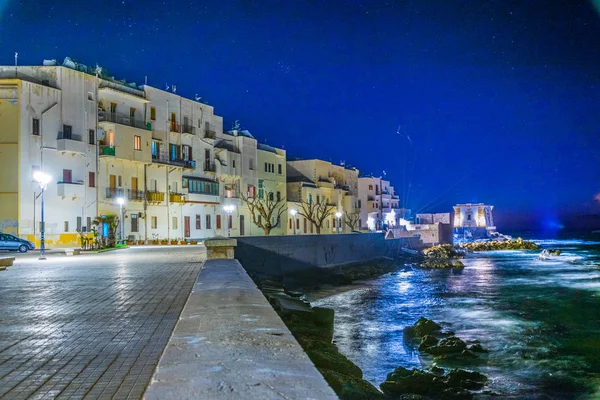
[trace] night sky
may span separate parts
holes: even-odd
[[[0,64],[14,64],[14,52],[19,51],[19,64],[41,64],[43,59],[64,59],[65,55],[90,66],[98,63],[117,78],[149,84],[161,88],[177,85],[177,93],[191,98],[197,93],[223,116],[226,129],[237,119],[262,142],[286,148],[289,157],[318,158],[355,166],[363,173],[381,175],[384,171],[413,211],[447,211],[456,202],[484,202],[496,205],[495,214],[500,226],[516,225],[535,216],[540,227],[560,223],[567,213],[600,212],[600,206],[593,200],[600,190],[600,19],[591,2],[573,1],[291,1],[32,1],[0,0]]]

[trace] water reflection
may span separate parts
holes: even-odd
[[[594,398],[590,391],[599,387],[600,367],[600,271],[597,266],[600,261],[599,246],[578,242],[568,242],[561,247],[564,255],[554,262],[537,260],[537,252],[492,252],[469,257],[465,262],[466,268],[460,272],[444,270],[425,271],[417,270],[404,271],[382,277],[361,288],[319,300],[315,305],[334,308],[336,312],[335,340],[341,351],[363,368],[365,378],[377,385],[397,366],[423,368],[432,361],[404,343],[402,329],[424,316],[439,322],[465,340],[479,340],[490,352],[484,365],[472,366],[492,378],[490,388],[506,397],[521,398]],[[561,244],[552,241],[553,248]]]

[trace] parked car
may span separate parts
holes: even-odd
[[[21,239],[10,234],[0,233],[0,250],[5,250],[18,251],[24,253],[35,248],[35,245],[27,240]]]

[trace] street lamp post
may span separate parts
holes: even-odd
[[[40,249],[40,253],[39,260],[46,260],[45,253],[45,229],[44,206],[44,193],[46,189],[48,184],[51,180],[51,176],[43,172],[38,170],[33,175],[34,180],[38,183],[41,190],[41,228]]]
[[[227,219],[228,237],[230,237],[231,223],[231,215],[235,209],[235,206],[233,205],[227,205],[223,207],[224,210],[227,214]]]
[[[338,221],[338,233],[342,232],[341,231],[341,220],[342,214],[339,210],[335,215],[337,217]]]
[[[119,242],[122,242],[124,233],[123,228],[124,221],[123,218],[123,206],[126,200],[122,197],[118,197],[117,200],[118,205],[119,203],[120,213],[120,219],[119,223],[120,227],[119,234]]]
[[[297,210],[295,209],[291,209],[290,212],[293,218],[293,234],[296,235],[296,220]]]

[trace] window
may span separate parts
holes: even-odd
[[[151,108],[150,115],[150,119],[153,121],[157,120],[156,119],[156,107],[152,106]]]
[[[268,163],[265,163],[265,172],[268,172]]]
[[[235,168],[236,168],[236,165],[235,160],[232,160],[232,167]]]
[[[182,149],[183,157],[184,160],[191,160],[192,158],[192,150],[191,146],[187,145],[182,145]]]
[[[312,199],[312,194],[309,194],[309,198],[308,199],[309,203],[312,203],[313,197]]]
[[[207,214],[206,217],[206,229],[211,229],[211,215]]]
[[[320,203],[320,195],[317,195],[316,198],[317,205],[318,204]]]
[[[160,143],[158,141],[154,141],[153,139],[151,149],[151,153],[153,158],[158,158],[159,154],[160,147]]]
[[[249,160],[249,168],[250,170],[254,170],[254,161],[251,157]]]
[[[274,200],[274,196],[273,192],[269,192],[269,200],[272,201]]]
[[[117,104],[115,103],[111,103],[110,108],[110,112],[111,114],[115,114],[117,109]]]
[[[95,130],[90,128],[88,136],[88,141],[90,145],[94,145],[95,143]]]
[[[122,176],[119,175],[118,178],[118,186],[121,187],[122,187]]]
[[[71,139],[72,135],[72,126],[68,125],[63,125],[63,139]]]
[[[33,118],[32,121],[32,134],[35,135],[40,135],[40,120],[35,118]]]
[[[471,216],[470,214],[467,216],[467,220],[471,220]]]
[[[196,228],[197,230],[201,229],[201,215],[197,214],[196,215]]]
[[[281,194],[279,190],[276,195],[276,198],[278,202],[281,201]]]
[[[336,220],[334,217],[332,220],[332,224],[333,228],[336,228]]]
[[[288,229],[292,229],[293,227],[293,223],[292,218],[289,218],[289,224]]]
[[[91,217],[87,217],[86,220],[87,232],[91,232],[92,225],[91,221]]]
[[[256,189],[255,186],[251,185],[248,185],[248,195],[247,195],[249,199],[251,199],[255,197],[255,193]]]
[[[233,229],[233,228],[232,219],[233,221],[232,215],[228,215],[228,227],[229,229]]]
[[[264,199],[264,180],[258,180],[258,196],[260,199]]]
[[[281,175],[282,175],[282,164],[278,164],[278,174]]]
[[[298,219],[296,219],[296,229],[300,229],[300,220]]]
[[[134,150],[141,151],[141,136],[136,136],[138,135],[134,136]]]
[[[221,229],[221,215],[216,215],[216,229]]]
[[[177,160],[181,157],[179,157],[180,153],[180,146],[174,144],[170,144],[170,160],[173,161]]]
[[[186,116],[184,116],[184,122],[183,124],[185,128],[186,126],[186,129],[189,125],[189,118]]]
[[[64,221],[64,232],[69,232],[69,223],[68,221]]]
[[[76,230],[77,232],[81,232],[82,226],[82,217],[78,216],[76,222],[77,228]]]
[[[198,128],[201,128],[201,118],[198,118]]]
[[[151,219],[151,229],[157,229],[157,218],[156,216],[152,216]]]
[[[373,185],[369,185],[369,190],[373,190]]]
[[[136,109],[134,108],[130,108],[130,112],[129,115],[131,120],[133,121],[135,118],[135,113]]]
[[[307,220],[305,217],[303,220],[303,231],[306,235],[307,231]]]
[[[173,216],[172,219],[172,224],[171,228],[174,229],[178,229],[178,222],[177,217]]]
[[[277,223],[276,225],[279,229],[281,226],[281,219],[279,215],[277,218]]]
[[[87,95],[88,100],[90,101],[94,101],[94,97],[92,92],[88,92]]]
[[[65,183],[71,183],[72,181],[72,170],[68,169],[63,169],[63,178],[62,182]]]
[[[361,201],[359,198],[358,203],[358,208],[361,208]]]
[[[137,213],[133,213],[132,215],[131,213],[131,232],[138,232],[139,222],[138,217],[139,217]]]
[[[95,172],[89,172],[89,176],[88,178],[89,182],[89,186],[90,188],[94,188],[96,186],[95,183]]]
[[[257,220],[258,224],[261,225],[262,223],[262,216],[263,215],[259,214]]]

